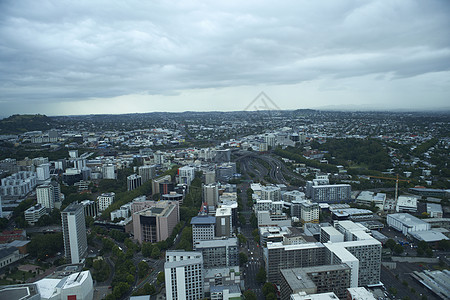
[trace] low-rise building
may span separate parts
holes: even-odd
[[[24,213],[25,220],[26,220],[28,224],[33,225],[44,215],[47,214],[47,210],[46,207],[45,207],[40,204],[37,204],[27,209]]]
[[[388,226],[400,231],[405,235],[408,235],[409,232],[416,231],[425,231],[430,230],[431,226],[430,224],[409,214],[405,213],[399,213],[395,214],[387,214],[387,222]]]

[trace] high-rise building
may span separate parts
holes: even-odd
[[[193,167],[188,166],[184,166],[178,169],[178,182],[182,184],[190,185],[192,181],[195,177],[195,168]]]
[[[141,186],[142,184],[142,178],[141,176],[136,174],[133,174],[127,177],[127,190],[130,191],[134,190]]]
[[[317,202],[334,202],[349,201],[351,196],[351,186],[348,184],[336,184],[334,185],[321,185],[311,186],[309,193],[312,201]]]
[[[203,259],[201,252],[174,251],[166,251],[166,261],[164,265],[166,299],[177,300],[196,300],[204,298],[204,290],[203,286],[204,282]]]
[[[152,179],[156,176],[156,165],[143,165],[145,166],[140,166],[138,170],[139,174],[142,178],[142,183],[144,183]]]
[[[164,194],[170,192],[170,191],[165,192],[160,190],[160,184],[166,182],[171,183],[171,177],[170,175],[166,175],[159,178],[155,179],[152,180],[152,195],[159,194]]]
[[[46,214],[47,209],[40,204],[37,204],[27,209],[24,213],[25,220],[26,220],[28,224],[33,225],[44,215]]]
[[[166,239],[171,235],[174,228],[180,219],[178,201],[153,201],[153,204],[149,208],[133,213],[132,217],[133,221],[133,229],[134,237],[139,243],[146,242],[150,242],[155,243]]]
[[[36,169],[37,176],[37,180],[42,181],[44,181],[50,178],[50,164],[46,163],[39,165]]]
[[[116,168],[117,167],[113,164],[106,164],[102,166],[102,173],[103,179],[117,179]]]
[[[297,217],[303,223],[319,223],[319,207],[318,203],[315,203],[308,200],[294,200],[291,204],[291,217]]]
[[[51,181],[50,184],[51,184],[53,188],[54,198],[54,202],[61,202],[61,193],[60,184],[56,181]]]
[[[98,207],[100,212],[104,211],[107,207],[113,203],[115,198],[115,193],[113,192],[109,192],[111,193],[104,193],[97,197],[98,203]]]
[[[83,170],[83,168],[86,168],[86,159],[84,158],[78,158],[74,160],[74,168],[78,169],[79,170]]]
[[[216,184],[210,184],[208,185],[203,185],[203,200],[204,204],[206,202],[208,206],[209,207],[213,207],[217,206],[219,200],[219,196],[218,187]]]
[[[325,247],[320,243],[308,243],[293,245],[284,245],[280,242],[273,243],[269,242],[264,254],[265,263],[268,281],[273,283],[280,284],[281,273],[280,272],[281,269],[296,268],[301,268],[324,265],[325,263]]]
[[[83,208],[83,204],[72,203],[65,208],[61,214],[62,225],[64,244],[65,254],[66,258],[74,264],[78,263],[86,256],[88,247],[87,242],[85,219]]]
[[[37,203],[41,204],[44,207],[50,210],[54,209],[55,203],[55,199],[54,186],[51,184],[45,184],[37,187],[36,189]]]
[[[276,186],[262,186],[261,191],[261,200],[265,200],[280,201],[281,199],[281,191],[280,187]]]
[[[225,239],[219,239],[205,240],[197,242],[195,246],[195,251],[200,251],[203,255],[204,268],[221,268],[228,267],[239,266],[239,253],[238,242],[237,238],[227,238]]]
[[[350,286],[350,268],[345,264],[338,264],[334,265],[326,265],[303,268],[299,268],[285,269],[281,270],[281,282],[280,286],[281,296],[281,300],[289,300],[291,294],[302,292],[302,291],[311,294],[329,292],[334,292],[340,299],[344,299],[347,294],[347,290]]]
[[[232,229],[232,213],[231,208],[218,208],[216,211],[216,236],[219,237],[230,237],[233,232]]]
[[[96,202],[91,200],[84,200],[80,202],[83,205],[85,217],[88,216],[95,218],[98,214],[98,206]]]
[[[212,216],[205,214],[201,214],[191,219],[192,230],[193,240],[193,244],[194,250],[197,243],[201,241],[214,239],[215,235],[215,230],[216,218]]]
[[[205,172],[205,184],[211,184],[216,182],[216,174],[215,170],[209,170]]]

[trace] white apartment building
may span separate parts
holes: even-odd
[[[37,204],[27,209],[24,213],[25,220],[26,220],[28,224],[33,225],[44,215],[48,212],[45,211],[47,211],[45,207],[44,208],[41,204]]]
[[[45,184],[37,187],[36,189],[37,203],[41,204],[44,208],[51,210],[54,208],[55,204],[55,197],[54,186],[51,184]]]
[[[37,180],[42,181],[44,181],[50,178],[50,164],[46,163],[39,165],[36,169],[37,176]]]
[[[417,198],[415,197],[403,196],[399,196],[397,200],[396,209],[397,212],[416,212],[417,210]]]
[[[84,211],[83,204],[73,203],[68,206],[61,213],[63,235],[65,254],[66,258],[71,261],[72,264],[80,263],[82,259],[86,256],[88,247],[87,242],[86,229]]]
[[[197,243],[204,240],[210,240],[214,239],[215,235],[215,230],[216,218],[205,214],[203,215],[199,215],[191,219],[192,230],[193,240],[193,244],[194,250]]]
[[[195,177],[195,168],[193,167],[188,166],[184,166],[178,169],[178,180],[180,184],[185,184],[190,185],[192,181]]]
[[[281,199],[281,191],[280,187],[276,186],[262,186],[261,189],[261,200],[267,200],[280,201]]]
[[[204,298],[204,288],[203,286],[204,282],[203,257],[201,252],[175,251],[166,251],[166,261],[164,265],[165,282],[166,290],[166,299],[177,300],[196,300]]]
[[[109,193],[104,193],[97,197],[98,203],[99,211],[103,211],[113,203],[115,198],[115,193],[113,192]]]

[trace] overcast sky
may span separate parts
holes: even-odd
[[[450,109],[450,1],[417,0],[291,1],[132,1],[90,0],[86,1],[0,0],[0,115],[7,116],[16,113],[40,113],[49,115],[198,110],[244,110],[261,91],[265,92],[280,109],[311,108],[409,110]]]

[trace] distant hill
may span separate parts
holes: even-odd
[[[48,117],[44,115],[13,115],[7,118],[0,120],[0,134],[16,134],[23,133],[29,131],[37,131],[35,130],[43,131],[51,129],[52,120]]]

